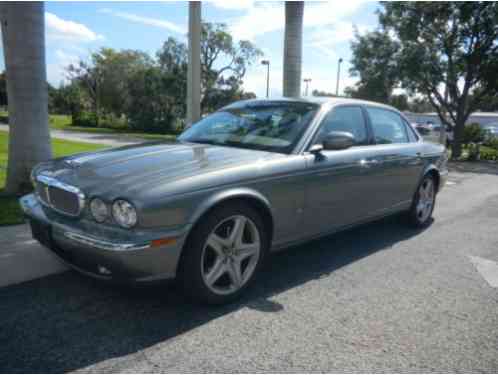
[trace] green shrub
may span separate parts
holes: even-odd
[[[498,137],[490,137],[486,139],[484,143],[485,145],[495,150],[498,150]]]
[[[479,124],[475,123],[471,123],[473,124],[466,125],[464,128],[463,137],[463,143],[467,145],[471,143],[478,143],[483,142],[485,137],[485,133],[484,131]]]
[[[480,160],[485,160],[498,161],[498,149],[496,149],[489,147],[483,147],[480,152]]]
[[[87,111],[81,111],[76,115],[74,116],[72,124],[73,126],[82,127],[96,127],[97,125],[97,119],[95,113]]]
[[[105,115],[101,115],[100,119],[99,120],[99,127],[102,128],[106,128],[113,129],[119,131],[126,131],[130,130],[126,117],[122,116],[118,117],[112,114],[107,114]]]

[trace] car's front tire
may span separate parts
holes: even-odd
[[[409,222],[414,226],[419,228],[423,228],[429,225],[432,220],[432,214],[434,209],[436,196],[436,181],[432,174],[426,174],[424,177],[418,187],[412,202],[408,215]]]
[[[179,272],[179,280],[186,293],[197,301],[212,304],[224,304],[234,300],[249,286],[256,276],[261,266],[269,247],[268,234],[261,217],[257,211],[242,202],[233,202],[219,207],[208,213],[194,229],[184,249]]]

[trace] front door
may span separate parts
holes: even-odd
[[[372,163],[372,154],[371,138],[366,123],[364,112],[360,106],[347,106],[334,107],[324,118],[310,146],[322,143],[323,137],[331,131],[345,131],[354,135],[355,145],[347,150],[323,150],[320,155],[306,154],[307,174],[304,229],[307,235],[316,235],[325,233],[356,222],[367,216],[373,208],[371,201],[375,187],[369,186],[370,176],[377,173],[377,166]]]

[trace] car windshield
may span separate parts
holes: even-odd
[[[271,151],[283,153],[290,153],[297,143],[320,106],[312,103],[276,101],[261,101],[229,106],[204,118],[186,130],[180,135],[179,140],[185,142],[202,143]]]

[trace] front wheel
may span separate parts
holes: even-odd
[[[430,224],[433,210],[434,209],[436,192],[435,181],[431,174],[424,176],[424,177],[418,188],[413,200],[412,205],[408,213],[408,217],[412,225],[416,227],[425,227]]]
[[[187,245],[181,266],[180,278],[185,291],[196,300],[212,304],[221,304],[229,302],[237,298],[256,276],[268,248],[268,237],[261,218],[257,212],[247,205],[235,203],[216,209],[205,217],[195,229]]]

